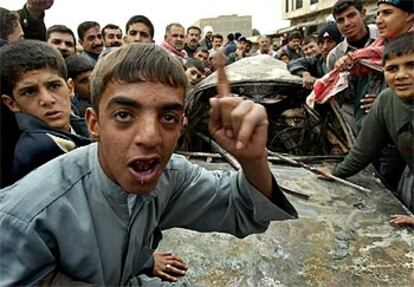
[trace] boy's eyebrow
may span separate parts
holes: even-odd
[[[36,83],[24,83],[17,89],[20,90],[21,90],[29,88],[37,87],[39,85]]]
[[[183,111],[184,109],[183,105],[178,103],[169,103],[171,104],[166,104],[161,107],[162,110],[176,110]]]
[[[60,78],[58,79],[51,79],[46,81],[46,83],[50,84],[51,83],[55,83],[60,82],[58,83],[66,82],[62,79]]]
[[[113,106],[119,105],[128,106],[136,108],[140,108],[142,106],[135,101],[127,97],[123,96],[117,96],[119,97],[114,97],[108,102],[107,107],[108,109],[112,107]]]
[[[142,108],[142,104],[138,103],[132,99],[124,96],[118,96],[113,98],[108,102],[107,107],[109,109],[113,106],[119,105],[132,107],[135,108]],[[160,107],[160,110],[177,110],[182,111],[185,109],[184,108],[183,104],[179,103],[166,103]]]

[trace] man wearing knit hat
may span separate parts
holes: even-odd
[[[399,35],[403,34],[409,31],[413,27],[414,23],[414,0],[378,0],[378,8],[376,22],[379,30],[380,36],[386,40],[392,39]]]
[[[321,51],[321,53],[324,59],[325,60],[331,50],[337,46],[342,40],[343,42],[343,37],[338,29],[336,24],[334,23],[328,23],[321,28],[317,38],[318,44]]]
[[[317,37],[318,45],[320,49],[321,53],[320,54],[310,58],[303,57],[293,61],[289,62],[288,67],[289,71],[293,74],[298,75],[303,77],[303,84],[305,88],[312,89],[315,78],[320,78],[327,73],[326,59],[330,51],[338,45],[343,39],[343,38],[337,27],[335,23],[328,23],[321,27]]]

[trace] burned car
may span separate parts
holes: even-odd
[[[272,151],[286,153],[294,155],[342,155],[347,152],[354,139],[351,129],[345,120],[340,109],[334,104],[318,106],[316,110],[310,109],[305,103],[305,99],[309,92],[303,88],[301,78],[291,75],[282,62],[264,55],[242,59],[227,67],[226,73],[231,83],[231,93],[261,104],[266,108],[269,120],[268,143],[268,149]],[[183,138],[181,149],[191,151],[207,151],[208,147],[198,135],[203,134],[208,136],[208,99],[217,95],[216,89],[217,77],[214,73],[189,91],[186,98],[186,113],[189,123]]]
[[[271,223],[267,231],[262,234],[251,235],[243,239],[220,233],[201,233],[179,229],[165,231],[159,249],[172,251],[186,261],[190,267],[183,281],[210,286],[362,286],[412,286],[414,279],[414,229],[392,225],[388,222],[390,214],[411,214],[374,175],[370,167],[349,179],[355,186],[337,182],[331,182],[319,179],[312,169],[319,165],[331,165],[341,160],[352,144],[354,138],[350,128],[335,103],[319,107],[313,111],[304,104],[307,93],[302,87],[301,79],[289,74],[283,63],[266,56],[258,56],[241,60],[227,67],[226,71],[231,85],[231,92],[264,105],[268,113],[269,121],[268,145],[269,153],[269,165],[278,183],[298,212],[299,219]],[[207,130],[208,112],[208,99],[215,96],[217,76],[213,74],[194,87],[187,95],[186,108],[189,124],[183,135],[179,152],[194,162],[208,169],[234,170],[239,168],[238,163],[210,138]]]

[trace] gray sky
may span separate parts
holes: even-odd
[[[123,30],[128,19],[132,16],[138,14],[142,14],[148,17],[153,23],[155,27],[155,39],[158,44],[163,37],[164,31],[167,24],[174,22],[178,22],[187,27],[191,25],[200,18],[207,18],[233,14],[244,15],[252,15],[253,27],[257,29],[263,34],[272,32],[279,28],[288,26],[290,22],[281,20],[281,0],[191,0],[172,1],[166,0],[162,1],[158,0],[116,0],[112,1],[102,0],[55,0],[51,9],[47,11],[45,21],[47,26],[58,24],[64,24],[71,28],[76,34],[76,30],[79,23],[88,20],[93,20],[98,22],[103,26],[110,22],[121,26]],[[0,6],[13,10],[23,7],[27,0],[0,0]]]

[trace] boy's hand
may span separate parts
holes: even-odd
[[[239,97],[230,97],[230,86],[224,70],[226,59],[224,55],[220,53],[214,53],[211,57],[218,74],[218,85],[217,83],[218,98],[210,98],[210,111],[209,132],[218,142],[221,145],[233,155],[241,162],[245,160],[258,159],[266,155],[267,130],[268,126],[267,114],[265,108],[261,105],[249,100],[244,100]]]
[[[321,166],[316,168],[317,172],[319,173],[318,178],[321,179],[328,181],[332,181],[333,180],[327,176],[332,175],[332,168],[324,166]]]
[[[365,113],[368,113],[373,105],[375,100],[377,96],[374,94],[368,94],[362,99],[361,100],[361,109],[365,110]]]
[[[390,220],[391,223],[397,224],[399,225],[406,224],[414,226],[414,218],[413,216],[401,215],[391,215]]]
[[[188,268],[184,260],[177,256],[169,252],[154,252],[153,256],[154,262],[153,271],[153,275],[158,277],[163,280],[173,282],[175,282],[179,279],[177,278],[185,275]]]
[[[309,72],[304,72],[302,76],[303,83],[303,87],[305,87],[307,89],[313,89],[314,81],[315,83],[315,78],[311,76]]]
[[[350,70],[354,64],[355,55],[354,52],[348,52],[348,53],[337,60],[335,64],[335,68],[339,70],[341,72]]]
[[[27,2],[26,7],[31,15],[32,16],[35,18],[39,18],[45,10],[49,9],[53,4],[54,0],[27,0]]]
[[[217,141],[221,145],[233,155],[241,162],[248,160],[260,159],[266,156],[266,148],[268,124],[267,114],[265,108],[261,105],[249,100],[244,100],[239,97],[227,97],[210,98],[210,114],[209,129],[210,133]]]
[[[209,132],[217,141],[222,146],[234,156],[240,163],[244,173],[249,182],[259,190],[263,194],[269,198],[273,198],[272,181],[272,175],[267,162],[267,152],[266,148],[268,127],[268,120],[265,108],[261,105],[249,100],[244,100],[239,97],[230,97],[231,90],[224,69],[225,58],[219,54],[211,60],[215,65],[218,75],[218,86],[217,84],[218,98],[210,98],[210,109]]]

